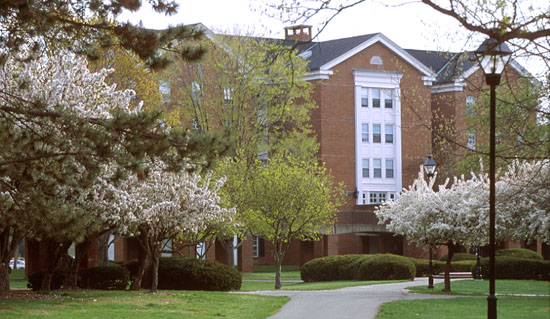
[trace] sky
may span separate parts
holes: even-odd
[[[343,11],[328,23],[319,34],[327,15],[318,15],[313,19],[304,23],[313,26],[313,35],[318,35],[317,39],[321,41],[380,32],[401,47],[407,49],[419,49],[458,52],[466,50],[475,50],[484,41],[484,36],[471,36],[457,21],[432,9],[416,0],[371,0]],[[277,38],[284,38],[284,27],[292,25],[281,22],[279,18],[270,17],[264,13],[265,1],[257,0],[175,0],[179,5],[178,14],[169,17],[154,12],[145,0],[139,12],[126,12],[119,16],[118,21],[142,22],[145,28],[162,29],[170,25],[201,23],[214,32],[236,33]],[[517,60],[536,76],[543,74],[539,60],[521,58]],[[268,0],[267,2],[280,3],[281,0]],[[296,0],[304,2],[312,0]],[[332,0],[337,3],[342,0]]]
[[[386,6],[377,1],[371,1],[346,10],[335,17],[319,35],[319,40],[327,40],[380,32],[403,48],[459,51],[464,48],[465,40],[449,41],[449,35],[460,35],[460,29],[454,20],[438,13],[425,5],[418,3],[411,3],[400,6]],[[119,17],[119,21],[130,21],[134,23],[141,21],[145,27],[156,29],[165,28],[169,25],[201,23],[212,30],[233,33],[238,30],[260,36],[284,38],[284,26],[290,26],[290,23],[285,24],[277,18],[269,17],[262,12],[265,7],[263,2],[256,0],[177,0],[180,6],[177,14],[169,17],[156,13],[145,3],[140,11],[136,13],[126,13]],[[313,26],[313,35],[317,33],[322,26],[323,16],[319,17],[306,23]],[[392,3],[391,0],[384,3]]]

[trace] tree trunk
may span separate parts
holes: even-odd
[[[446,262],[444,278],[444,287],[443,292],[450,292],[451,290],[450,275],[452,258],[454,254],[455,245],[450,241],[447,243],[448,251],[447,258]]]
[[[65,272],[64,289],[73,290],[79,289],[77,283],[79,267],[82,260],[87,254],[92,242],[92,241],[97,238],[92,236],[85,239],[83,243],[79,244],[75,250],[75,259],[70,258]]]
[[[9,271],[9,258],[7,262],[5,258],[3,258],[0,262],[0,295],[9,293],[10,292]]]
[[[277,290],[282,288],[281,278],[282,260],[280,259],[277,260],[276,270],[275,285],[275,289]]]
[[[141,287],[142,282],[145,271],[148,267],[147,262],[147,255],[145,251],[142,247],[140,247],[140,251],[138,255],[138,269],[133,282],[130,289],[136,291],[138,291]]]
[[[157,292],[158,284],[158,273],[160,254],[160,248],[161,250],[160,244],[156,244],[154,248],[152,254],[152,263],[151,272],[152,280],[150,292],[152,293],[156,293]]]
[[[10,291],[9,280],[9,272],[10,274],[9,262],[12,257],[17,249],[18,245],[23,238],[20,232],[11,227],[7,227],[2,231],[0,233],[0,294],[8,293]]]
[[[108,232],[102,235],[98,236],[98,264],[103,266],[108,264],[108,248],[110,236],[113,232]]]
[[[54,272],[59,264],[61,257],[65,254],[72,243],[72,241],[58,242],[51,238],[48,242],[48,256],[49,254],[48,266],[42,282],[40,291],[47,291],[51,290],[51,282]]]

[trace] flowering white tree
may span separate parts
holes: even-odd
[[[504,226],[508,231],[508,236],[513,239],[526,241],[539,240],[544,242],[550,245],[550,160],[543,160],[535,162],[522,162],[516,161],[509,166],[507,171],[502,175],[495,185],[497,190],[496,197],[497,204],[500,204],[501,209],[499,212],[507,215]]]
[[[445,274],[445,291],[450,291],[450,280],[449,275],[454,245],[459,244],[468,246],[487,245],[489,240],[489,180],[485,174],[472,175],[471,179],[455,178],[449,186],[449,179],[434,192],[433,187],[435,177],[426,182],[421,168],[419,176],[408,189],[404,189],[396,201],[389,201],[379,206],[375,212],[381,224],[386,223],[387,229],[397,234],[405,235],[409,241],[428,246],[447,245],[449,249]],[[550,243],[550,187],[549,161],[541,161],[536,163],[514,163],[496,184],[496,216],[495,227],[497,240],[506,240],[510,239],[531,240],[539,239]]]
[[[488,188],[486,176],[482,175],[472,175],[472,179],[455,178],[450,186],[448,180],[434,192],[433,187],[435,176],[426,183],[421,166],[419,176],[408,189],[404,189],[396,201],[389,201],[379,206],[375,212],[381,224],[386,223],[386,227],[389,231],[406,236],[409,241],[426,246],[435,246],[444,245],[448,246],[448,254],[445,272],[445,286],[444,291],[450,291],[450,264],[455,244],[472,245],[485,244],[488,240],[488,215]]]
[[[148,174],[143,174],[140,179],[136,176],[131,176],[118,187],[111,187],[116,202],[120,203],[117,209],[116,218],[120,218],[119,223],[119,233],[136,238],[146,253],[147,257],[140,261],[137,275],[131,289],[139,289],[146,266],[145,260],[150,257],[152,261],[152,284],[151,291],[156,292],[158,283],[158,267],[162,242],[170,240],[183,233],[198,233],[206,228],[210,222],[215,221],[229,224],[233,223],[235,208],[224,208],[217,193],[224,182],[224,178],[213,182],[209,175],[204,179],[199,175],[182,170],[176,173],[168,171],[164,164],[158,162],[150,166]]]

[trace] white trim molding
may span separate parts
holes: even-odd
[[[431,87],[431,92],[432,94],[449,92],[459,92],[463,91],[464,87],[467,85],[465,81],[459,80],[449,83],[439,84],[441,85],[435,85]]]
[[[331,75],[333,75],[333,71],[332,70],[328,70],[322,69],[321,70],[310,72],[305,75],[303,79],[306,81],[317,80],[328,80]]]

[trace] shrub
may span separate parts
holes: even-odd
[[[526,259],[539,260],[543,260],[543,256],[534,251],[528,249],[516,248],[507,248],[509,249],[505,249],[497,250],[495,253],[496,256],[502,256],[518,258]]]
[[[189,290],[224,291],[240,289],[242,280],[241,274],[237,270],[233,268],[215,261],[195,259],[196,258],[161,258],[159,264],[158,289]]]
[[[497,257],[495,260],[495,279],[514,279],[537,280],[543,280],[550,281],[550,261],[517,258],[511,257]],[[483,258],[481,261],[481,273],[484,279],[489,278],[489,258]],[[475,272],[475,263],[471,269],[473,274]]]
[[[453,262],[457,261],[472,260],[476,260],[477,258],[477,256],[473,254],[465,253],[454,253],[451,261]],[[444,261],[444,263],[447,259],[447,254],[446,254],[442,256],[441,255],[440,261]]]
[[[42,270],[35,272],[28,277],[28,282],[27,287],[32,289],[34,291],[40,290],[43,279],[46,272],[46,271]],[[60,289],[64,280],[65,276],[62,270],[55,270],[53,274],[50,286],[51,289],[54,290]]]
[[[127,288],[130,276],[128,269],[124,267],[116,265],[117,266],[101,266],[88,268],[83,271],[81,284],[82,288],[86,288],[106,290],[122,290]]]
[[[451,265],[451,272],[469,272],[474,268],[471,268],[476,266],[477,260],[463,260],[461,261],[452,262]],[[444,272],[445,265],[443,262],[443,270]]]
[[[417,277],[428,276],[429,264],[429,260],[425,259],[409,258],[415,265],[416,272],[415,277]],[[433,271],[433,275],[438,274],[444,271],[445,263],[441,262],[442,261],[433,260],[432,263]]]
[[[358,255],[353,254],[349,255],[340,255],[330,256],[313,259],[303,265],[301,271],[301,278],[306,282],[322,281],[345,280],[349,280],[354,279],[356,273],[359,266],[362,261],[367,259],[375,255]]]
[[[357,275],[357,279],[362,280],[393,280],[404,279],[413,280],[415,276],[416,272],[415,264],[410,259],[406,257],[389,254],[385,254],[383,255],[377,255],[362,262],[359,268],[359,271]]]

